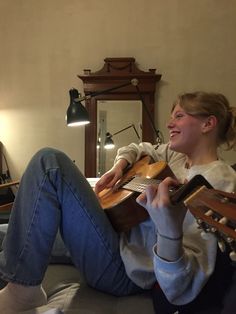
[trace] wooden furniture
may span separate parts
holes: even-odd
[[[105,63],[102,69],[96,72],[92,73],[90,69],[84,70],[84,75],[77,75],[83,82],[84,91],[85,95],[89,95],[95,92],[101,91],[121,85],[131,81],[134,78],[138,80],[138,86],[143,99],[152,117],[154,117],[155,95],[156,83],[161,79],[161,75],[155,73],[156,69],[150,69],[146,72],[139,69],[136,65],[134,58],[104,58]],[[131,85],[115,90],[106,94],[102,94],[91,98],[87,100],[85,105],[88,111],[91,123],[85,126],[85,177],[95,177],[97,172],[96,158],[97,134],[97,100],[140,100],[140,97],[135,86]],[[142,141],[153,142],[155,134],[145,109],[142,105]]]
[[[13,200],[9,202],[8,202],[5,204],[0,205],[0,214],[2,213],[6,213],[10,212],[13,204]],[[13,182],[3,183],[5,184],[0,184],[0,190],[9,188],[13,186],[17,186],[19,183],[19,181],[11,181]]]
[[[14,197],[14,193],[10,191],[11,187],[16,187],[19,183],[19,181],[11,181],[1,184],[0,185],[0,221],[3,216],[4,216],[4,221],[7,214],[8,215],[10,213],[13,203]],[[0,162],[0,174],[2,177],[3,169],[2,165],[2,161],[3,151],[2,153],[3,146],[1,142],[0,143],[0,153],[1,157]]]

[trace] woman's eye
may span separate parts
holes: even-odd
[[[183,116],[183,114],[177,114],[175,117],[176,119],[184,117]]]

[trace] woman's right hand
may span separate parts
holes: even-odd
[[[123,170],[127,167],[128,163],[125,159],[120,159],[110,170],[103,175],[101,177],[96,184],[94,190],[96,194],[97,194],[106,188],[110,188],[114,186],[117,182],[123,175]]]

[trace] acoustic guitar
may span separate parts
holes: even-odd
[[[196,175],[186,184],[182,185],[177,189],[170,190],[170,196],[172,203],[176,204],[182,202],[188,208],[195,218],[200,228],[205,232],[214,233],[218,240],[219,246],[223,252],[227,245],[231,251],[230,256],[232,260],[236,261],[236,194],[215,190],[204,177],[200,175]],[[167,176],[175,177],[173,173],[166,162],[161,161],[151,164],[151,158],[146,156],[134,164],[132,168],[128,170],[118,183],[116,187],[112,189],[106,189],[100,193],[100,202],[113,226],[118,232],[122,231],[126,231],[145,220],[149,217],[148,212],[141,206],[136,203],[136,198],[139,193],[143,192],[148,184],[157,184]]]
[[[111,222],[115,230],[119,232],[126,231],[147,219],[149,215],[145,208],[139,205],[136,201],[138,194],[144,191],[148,184],[159,184],[166,176],[175,177],[173,173],[166,162],[162,161],[151,163],[152,161],[151,157],[145,156],[134,164],[123,176],[116,185],[115,187],[109,189],[105,189],[99,193],[99,200],[101,205]],[[191,192],[198,187],[204,184],[209,188],[211,188],[210,184],[200,175],[193,178],[187,185],[183,185],[176,190],[170,190],[172,203],[177,203],[186,197]]]
[[[151,157],[145,156],[139,160],[129,169],[125,172],[123,176],[115,186],[115,187],[109,189],[105,189],[99,193],[99,200],[101,205],[111,222],[115,230],[119,232],[123,231],[127,231],[134,226],[147,219],[149,215],[145,209],[136,202],[136,198],[139,193],[143,192],[148,184],[161,182],[166,176],[175,176],[165,161],[153,163]]]

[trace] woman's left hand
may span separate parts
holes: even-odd
[[[171,177],[167,177],[158,185],[151,185],[147,187],[145,192],[139,195],[136,201],[147,210],[151,218],[156,226],[159,233],[167,237],[172,238],[179,238],[182,234],[182,227],[184,219],[186,212],[186,207],[182,204],[176,205],[172,205],[169,193],[170,188],[179,186],[179,182]]]

